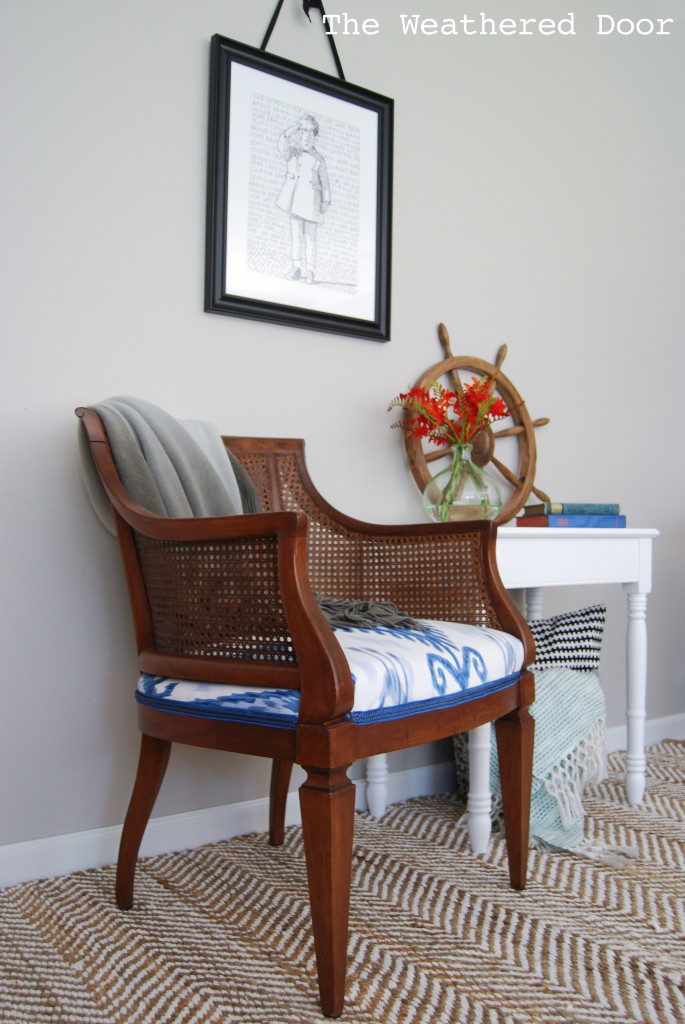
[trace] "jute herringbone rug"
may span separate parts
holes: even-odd
[[[648,794],[642,807],[628,808],[622,795],[622,755],[611,756],[611,777],[588,800],[587,834],[615,846],[636,846],[640,857],[622,870],[574,856],[531,851],[529,888],[522,894],[508,889],[503,841],[495,839],[486,858],[470,855],[464,828],[454,828],[459,808],[451,797],[425,798],[391,807],[381,822],[359,814],[356,823],[347,1007],[343,1019],[351,1024],[624,1024],[634,1021],[673,1024],[685,1022],[685,743],[665,742],[648,751]],[[111,867],[14,887],[0,894],[0,1022],[6,1024],[303,1024],[324,1020],[318,1008],[300,829],[291,828],[282,849],[271,848],[262,834],[244,836],[189,852],[150,858],[139,865],[136,909],[124,914],[114,907]]]

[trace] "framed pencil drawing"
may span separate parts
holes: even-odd
[[[211,57],[205,295],[205,311],[385,341],[389,338],[390,312],[393,100],[218,35],[212,38]]]

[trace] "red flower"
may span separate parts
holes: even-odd
[[[473,377],[470,382],[463,385],[455,381],[454,390],[446,389],[437,381],[432,382],[429,387],[414,387],[393,399],[389,407],[405,409],[405,418],[391,426],[402,427],[409,438],[427,439],[438,446],[471,443],[474,437],[494,420],[504,419],[510,413],[502,398],[494,394],[494,375],[487,375],[480,378]]]

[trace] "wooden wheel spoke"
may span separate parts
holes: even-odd
[[[494,438],[498,438],[519,435],[525,432],[525,428],[522,424],[518,424],[498,431],[493,431]],[[543,417],[531,422],[534,429],[535,428],[548,424],[550,421],[548,417]]]
[[[510,484],[515,487],[519,485],[520,482],[516,475],[505,465],[493,456],[491,460],[491,463]]]
[[[523,425],[516,425],[514,426],[493,431],[493,435],[496,439],[499,438],[519,435],[525,432],[525,429]]]
[[[491,463],[511,485],[517,487],[520,482],[513,472],[497,459],[493,456]],[[550,501],[550,496],[533,485],[531,489],[534,494],[542,501]]]
[[[449,449],[439,449],[425,454],[424,458],[427,463],[431,463],[450,455]]]
[[[452,370],[450,376],[453,383],[460,392],[462,388],[462,384],[457,370]]]
[[[550,496],[545,492],[541,490],[535,486],[532,487],[532,492],[538,497],[540,501],[546,502],[550,502],[551,500]]]
[[[440,323],[438,327],[438,335],[446,358],[449,359],[453,358],[448,330],[444,324]],[[450,377],[457,390],[461,390],[462,384],[457,368],[453,368],[450,372]]]
[[[449,333],[444,323],[440,323],[438,326],[438,334],[446,359],[450,359],[454,357],[451,348]]]

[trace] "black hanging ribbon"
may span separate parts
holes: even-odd
[[[278,0],[277,4],[264,38],[260,47],[261,50],[266,50],[270,38],[279,16],[284,0]],[[325,12],[322,0],[303,0],[303,11],[311,23],[310,9],[317,9],[321,12],[322,20],[322,25],[325,30]],[[332,52],[338,73],[339,77],[344,81],[345,77],[332,33],[326,33]]]

